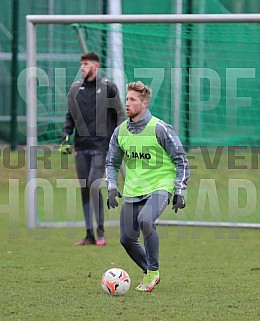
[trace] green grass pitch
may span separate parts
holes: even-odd
[[[25,223],[24,200],[25,169],[13,170],[2,166],[0,180],[1,199],[0,205],[7,204],[10,196],[8,190],[8,178],[19,178],[19,212],[16,217],[0,212],[0,269],[1,273],[0,292],[0,321],[56,321],[115,320],[130,321],[148,320],[209,321],[213,320],[224,321],[255,321],[260,319],[260,234],[258,229],[183,227],[158,226],[160,238],[160,270],[161,282],[152,293],[138,293],[133,289],[142,280],[142,273],[128,257],[119,243],[119,227],[106,227],[108,243],[107,247],[73,247],[73,242],[83,237],[84,233],[83,228],[66,228],[54,229],[38,228],[34,230],[28,230]],[[124,297],[114,297],[104,294],[100,285],[102,274],[111,267],[121,267],[129,273],[132,283],[129,292]],[[224,198],[224,181],[222,192],[220,183],[224,173],[220,170],[213,173]],[[255,172],[242,173],[238,174],[256,181]],[[190,189],[195,189],[196,182],[194,178],[190,185]],[[190,202],[196,202],[195,196],[190,193]],[[118,217],[118,211],[111,213],[112,218]],[[210,170],[203,174],[201,169],[201,175],[210,176]],[[258,218],[256,209],[252,221]],[[168,210],[167,218],[173,214]],[[242,199],[241,206],[246,205]],[[230,175],[235,173],[230,170]]]

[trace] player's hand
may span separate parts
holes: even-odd
[[[116,189],[112,189],[108,191],[107,205],[108,209],[113,208],[118,207],[118,203],[116,199],[116,197],[122,198],[122,196],[118,190]]]
[[[178,209],[183,209],[186,205],[184,197],[180,195],[174,195],[173,199],[173,203],[172,210],[176,211],[174,212],[177,213],[178,211]]]
[[[59,151],[63,154],[71,154],[72,152],[72,147],[69,141],[70,138],[69,135],[64,135],[61,141],[61,143],[59,147]]]

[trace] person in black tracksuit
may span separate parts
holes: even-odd
[[[76,171],[80,180],[82,201],[86,230],[86,235],[84,239],[73,244],[77,245],[85,245],[94,244],[102,246],[106,244],[104,232],[104,214],[103,199],[100,190],[100,179],[103,178],[105,167],[105,161],[111,135],[116,127],[124,120],[124,112],[117,87],[114,83],[98,75],[99,57],[94,53],[88,53],[81,56],[81,66],[82,80],[74,83],[71,87],[68,96],[68,110],[66,115],[63,136],[60,147],[62,153],[71,153],[69,138],[75,132],[74,140]],[[93,212],[93,208],[97,224],[97,235],[95,236],[93,225]]]

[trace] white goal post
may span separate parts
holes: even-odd
[[[37,156],[32,151],[33,147],[37,146],[37,87],[36,81],[37,77],[36,73],[37,68],[36,35],[36,25],[43,24],[61,24],[84,23],[112,24],[139,23],[143,24],[150,23],[188,24],[191,23],[260,23],[260,14],[159,14],[141,15],[26,15],[27,32],[26,36],[27,42],[27,60],[26,85],[27,121],[27,197],[27,227],[34,228],[38,226],[37,219],[36,206],[37,172],[34,165]],[[196,226],[211,226],[234,227],[245,227],[260,228],[260,224],[238,223],[210,222],[170,221],[162,221],[158,220],[158,224]]]

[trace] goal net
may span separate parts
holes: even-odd
[[[27,187],[28,227],[34,227],[38,225],[53,226],[81,223],[83,216],[81,206],[79,187],[75,171],[73,156],[60,156],[58,149],[67,108],[66,98],[70,85],[80,78],[79,65],[80,55],[86,50],[96,52],[101,58],[100,73],[117,83],[123,101],[125,84],[132,81],[142,80],[154,90],[150,109],[153,115],[162,119],[173,126],[187,150],[191,167],[191,175],[187,196],[187,208],[177,215],[173,215],[169,207],[159,221],[168,224],[217,225],[256,226],[260,224],[255,172],[258,168],[260,118],[259,114],[260,94],[259,72],[260,26],[260,15],[252,15],[254,19],[247,18],[251,15],[239,15],[242,20],[233,22],[234,15],[174,15],[156,16],[138,16],[137,20],[115,20],[104,23],[104,15],[91,20],[91,16],[27,16],[28,61],[27,78],[27,115],[28,179]],[[118,210],[106,212],[106,221],[118,219]],[[187,16],[198,16],[198,22],[191,19]]]

